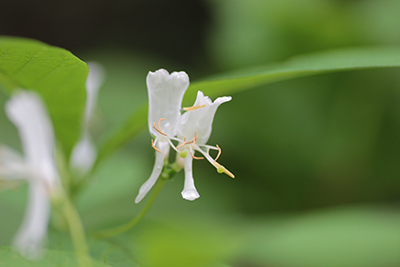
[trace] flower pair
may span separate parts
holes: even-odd
[[[180,166],[184,167],[185,175],[185,179],[184,188],[182,192],[182,198],[189,200],[194,200],[200,197],[195,187],[192,172],[192,163],[193,159],[201,159],[204,157],[215,167],[219,173],[225,173],[233,178],[235,176],[216,161],[221,153],[219,146],[212,146],[206,145],[211,133],[213,119],[218,106],[223,103],[231,100],[231,97],[219,97],[213,102],[199,90],[196,100],[192,107],[181,109],[182,100],[185,92],[189,85],[189,76],[184,72],[174,72],[170,74],[165,69],[161,69],[155,72],[149,72],[147,79],[149,102],[148,124],[150,132],[155,138],[152,142],[152,146],[156,151],[156,160],[150,177],[141,187],[138,195],[135,201],[137,203],[142,200],[156,182],[161,173],[164,166],[164,162],[168,160],[170,147],[177,151],[177,157],[176,161]],[[217,150],[218,154],[215,159],[210,156],[210,150]],[[203,157],[199,157],[195,156],[195,152],[199,152]],[[181,114],[182,109],[185,113]],[[176,146],[173,141],[178,144]]]

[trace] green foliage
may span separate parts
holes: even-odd
[[[48,250],[45,256],[42,260],[36,261],[30,261],[23,258],[18,253],[14,251],[9,247],[0,247],[0,266],[9,267],[63,267],[72,267],[79,266],[75,256],[75,253],[66,251]],[[94,260],[93,265],[95,267],[105,267],[110,266]]]
[[[34,90],[44,99],[53,122],[57,138],[61,143],[67,158],[73,147],[80,135],[81,121],[85,104],[85,84],[88,71],[87,65],[68,51],[60,48],[48,45],[38,41],[28,39],[12,37],[0,37],[0,87],[6,92],[11,94],[13,90],[20,89]]]
[[[194,202],[183,201],[179,194],[182,188],[181,175],[168,182],[146,218],[131,231],[116,237],[98,240],[92,238],[94,232],[118,226],[131,220],[145,204],[133,204],[140,184],[150,175],[153,155],[148,136],[139,135],[146,127],[147,114],[145,82],[146,73],[165,65],[169,71],[184,70],[181,66],[175,68],[148,55],[133,55],[121,49],[109,49],[94,57],[105,66],[107,77],[99,97],[100,118],[94,135],[101,145],[91,181],[74,200],[86,230],[90,252],[97,266],[125,267],[132,266],[202,266],[206,267],[239,266],[399,266],[400,222],[396,209],[363,205],[332,209],[326,207],[355,202],[378,201],[390,203],[398,197],[400,111],[398,107],[398,69],[391,67],[400,67],[400,46],[370,46],[361,40],[370,39],[373,44],[383,44],[397,40],[397,1],[376,4],[372,1],[354,1],[353,7],[346,1],[308,0],[303,3],[295,0],[275,1],[221,1],[209,1],[219,16],[210,44],[215,64],[223,69],[239,69],[191,83],[184,100],[184,106],[192,105],[198,89],[213,98],[218,96],[236,94],[231,104],[224,106],[216,117],[213,136],[224,149],[221,159],[238,177],[234,180],[220,179],[214,168],[196,163],[195,180],[202,197]],[[35,90],[44,98],[55,126],[57,138],[63,146],[66,160],[79,135],[85,98],[86,65],[68,51],[28,39],[1,37],[0,42],[0,86],[7,95],[17,88]],[[7,247],[0,247],[0,266],[78,266],[70,234],[56,231],[57,221],[53,219],[49,232],[48,252],[42,261],[29,262]],[[7,214],[0,222],[1,245],[8,245],[22,218],[26,195],[25,187],[17,187],[0,194],[0,214]],[[125,150],[114,154],[132,139],[137,140]],[[361,7],[364,13],[355,15],[347,11]],[[268,61],[290,57],[285,62],[272,64]],[[253,216],[249,213],[268,211],[268,215]],[[362,43],[364,47],[337,48]],[[356,24],[359,17],[370,26]],[[313,207],[321,210],[302,212]],[[261,64],[257,69],[247,66]]]
[[[183,222],[176,221],[171,225],[152,225],[141,227],[137,230],[133,232],[132,239],[136,248],[133,252],[137,260],[142,266],[155,267],[171,266],[182,267],[191,266],[196,267],[209,266],[232,257],[239,246],[239,242],[238,235],[234,235],[227,229],[219,228],[211,225],[205,220],[199,220],[195,222]]]
[[[283,81],[297,77],[301,77],[331,72],[372,68],[393,67],[399,67],[400,61],[400,47],[372,47],[370,48],[357,48],[332,50],[314,53],[294,57],[280,64],[255,68],[251,68],[220,75],[214,77],[203,81],[192,83],[185,96],[185,100],[192,99],[198,90],[204,91],[205,95],[209,95],[214,97],[219,95],[230,94],[248,89],[278,81]]]
[[[400,247],[400,217],[375,208],[361,207],[350,207],[348,208],[340,208],[298,216],[280,221],[280,223],[272,222],[265,221],[260,228],[255,227],[254,237],[249,243],[247,250],[247,257],[253,262],[261,262],[263,266],[305,266],[312,267],[325,266],[330,267],[341,266],[345,267],[349,266],[399,266],[398,248]]]

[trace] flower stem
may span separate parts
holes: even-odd
[[[103,238],[107,238],[121,234],[129,230],[137,224],[147,213],[151,207],[164,185],[166,181],[167,180],[161,177],[160,177],[153,190],[152,194],[150,195],[149,199],[146,204],[137,216],[127,223],[117,227],[102,231],[98,232],[93,235],[94,238],[102,239]]]
[[[65,217],[68,223],[69,232],[70,232],[73,243],[79,266],[84,267],[93,267],[92,261],[89,254],[89,250],[87,245],[83,226],[77,211],[69,199],[65,196],[62,210]]]

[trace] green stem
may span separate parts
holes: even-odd
[[[146,204],[141,211],[137,216],[127,223],[115,228],[113,228],[96,233],[94,235],[95,238],[106,238],[121,234],[129,230],[137,224],[144,217],[151,207],[165,183],[167,179],[160,177],[154,188],[152,193],[149,198],[149,199]]]
[[[66,196],[64,199],[64,203],[62,211],[68,223],[68,227],[70,232],[79,265],[79,266],[84,267],[92,267],[92,261],[89,254],[89,250],[87,245],[83,226],[80,219],[79,215],[77,211],[69,199]]]

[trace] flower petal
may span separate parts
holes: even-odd
[[[94,62],[90,62],[88,63],[89,67],[89,72],[86,83],[86,87],[87,95],[85,111],[84,127],[87,127],[88,123],[92,116],[94,108],[95,108],[97,100],[98,91],[104,80],[104,70],[102,66],[98,63]]]
[[[92,167],[94,163],[97,156],[97,151],[89,134],[89,125],[90,121],[93,116],[93,112],[96,104],[98,91],[104,79],[104,70],[100,64],[93,62],[89,62],[89,74],[86,83],[87,99],[86,97],[85,115],[83,119],[82,131],[80,139],[73,149],[71,155],[70,164],[72,169],[76,171],[82,176],[86,174]]]
[[[43,253],[43,247],[47,231],[50,213],[50,202],[48,193],[42,181],[32,180],[29,184],[29,197],[28,206],[22,223],[13,241],[13,244],[20,253],[23,256],[29,259],[37,259],[41,257]]]
[[[184,188],[181,194],[184,199],[192,201],[200,197],[200,196],[195,187],[194,182],[192,171],[192,161],[193,161],[192,157],[187,156],[189,157],[184,158],[184,163],[185,177]]]
[[[139,191],[139,193],[135,200],[135,203],[139,203],[146,195],[151,189],[153,187],[157,180],[160,175],[163,168],[164,162],[165,157],[168,156],[169,152],[169,143],[167,142],[158,142],[156,145],[157,149],[158,149],[163,153],[156,152],[156,158],[152,173],[149,178],[141,187]]]
[[[40,173],[41,179],[45,179],[50,186],[54,186],[58,181],[58,174],[54,160],[54,139],[53,128],[50,119],[40,98],[34,92],[24,91],[20,91],[12,96],[10,100],[6,103],[6,113],[9,118],[17,128],[19,133],[27,165],[33,170]]]
[[[155,72],[149,72],[147,78],[147,82],[149,101],[149,109],[148,122],[150,133],[156,136],[157,132],[153,127],[154,122],[157,124],[160,119],[165,118],[161,123],[161,127],[162,131],[172,136],[175,136],[174,124],[181,114],[180,112],[183,96],[189,85],[189,76],[184,72],[174,72],[170,74],[165,69],[161,69]]]
[[[183,139],[185,136],[188,141],[194,138],[196,133],[198,137],[196,142],[200,144],[205,144],[208,140],[210,136],[212,129],[212,124],[214,117],[216,111],[220,104],[231,100],[231,97],[219,97],[213,102],[206,96],[199,90],[197,96],[194,106],[206,106],[184,113],[179,120],[176,127],[179,138]]]
[[[71,154],[71,158],[70,163],[72,169],[77,171],[82,176],[86,174],[92,167],[97,157],[97,151],[90,137],[88,132],[85,132],[79,142],[75,146]]]

